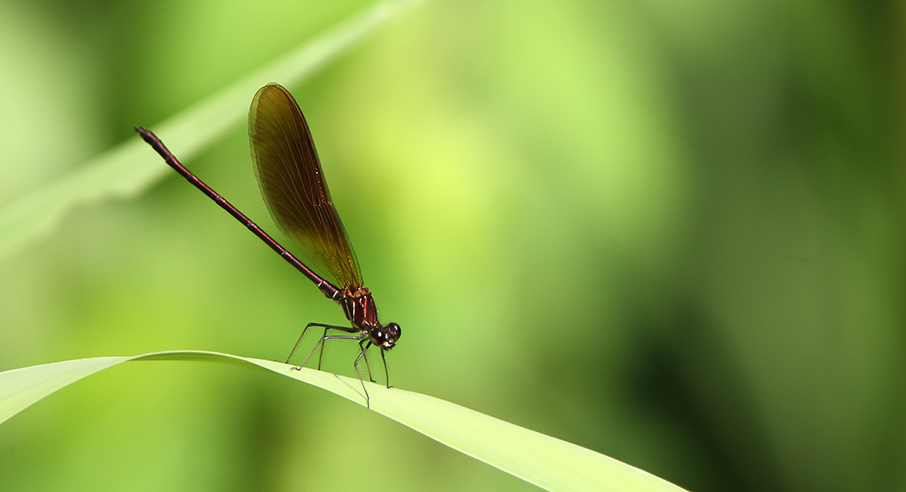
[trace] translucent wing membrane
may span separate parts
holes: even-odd
[[[340,288],[362,286],[361,274],[354,251],[330,196],[308,126],[298,105],[287,90],[276,84],[269,84],[259,90],[252,102],[249,118],[249,127],[251,150],[255,171],[263,198],[274,221],[285,235],[299,247],[308,264],[314,271]]]

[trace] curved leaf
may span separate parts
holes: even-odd
[[[430,396],[367,382],[371,409],[448,446],[529,482],[549,490],[678,491],[682,489],[646,472],[585,448],[541,434]],[[204,351],[171,351],[145,354],[131,357],[107,357],[66,361],[0,372],[0,423],[51,393],[96,372],[126,361],[145,360],[211,360],[251,365],[317,386],[364,406],[365,401],[359,380],[307,368],[296,370],[295,366],[277,362]]]

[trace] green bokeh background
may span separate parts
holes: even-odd
[[[906,490],[903,301],[906,292],[904,170],[905,4],[889,2],[550,1],[437,1],[410,10],[303,84],[289,87],[306,113],[337,205],[384,320],[401,323],[404,335],[389,359],[394,386],[430,394],[607,454],[693,490]],[[529,490],[533,487],[321,390],[233,365],[153,362],[129,364],[87,379],[37,404],[0,427],[0,490]],[[0,262],[0,370],[74,358],[179,349],[204,349],[270,359],[283,359],[306,321],[343,323],[342,312],[249,233],[174,174],[139,198],[80,207],[50,235]],[[0,208],[14,202],[133,135],[133,125],[153,126],[372,3],[368,2],[121,1],[45,2],[1,0],[0,16]],[[187,165],[266,229],[276,231],[257,192],[243,124]],[[355,344],[332,344],[325,369],[350,374]]]

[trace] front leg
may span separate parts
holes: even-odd
[[[366,367],[371,383],[377,383],[373,378],[368,359],[367,352],[368,348],[372,347],[372,342],[368,338],[364,338],[358,342],[361,350],[362,357],[366,363]]]

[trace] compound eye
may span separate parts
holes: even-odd
[[[391,323],[385,326],[386,334],[386,339],[391,342],[395,344],[396,341],[400,338],[401,334],[401,330],[400,326],[396,323]]]

